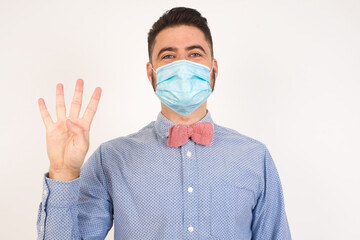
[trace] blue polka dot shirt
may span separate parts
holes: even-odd
[[[209,112],[200,122],[211,122],[214,127],[214,137],[210,146],[199,145],[190,139],[185,145],[177,148],[168,147],[167,142],[169,127],[174,124],[160,113],[157,119],[136,133],[125,137],[120,137],[101,144],[85,163],[77,180],[65,182],[49,179],[47,173],[44,178],[42,203],[40,204],[37,225],[39,239],[104,239],[113,225],[116,240],[185,239],[287,240],[291,238],[284,206],[281,184],[275,165],[265,145],[230,129],[214,124]]]

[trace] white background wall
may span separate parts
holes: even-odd
[[[155,119],[160,109],[160,105],[146,77],[145,66],[147,59],[147,33],[153,23],[164,11],[176,6],[187,6],[197,8],[208,20],[213,35],[215,55],[219,63],[219,75],[214,93],[209,100],[209,108],[216,123],[235,129],[244,134],[264,142],[268,146],[279,171],[284,190],[288,219],[294,239],[319,240],[360,239],[359,147],[360,125],[360,0],[292,0],[182,1],[110,1],[80,0],[76,1],[24,0],[0,0],[0,102],[1,106],[0,139],[1,239],[36,239],[37,210],[42,191],[42,178],[49,166],[46,152],[45,131],[37,106],[37,99],[43,96],[52,115],[55,119],[55,87],[60,81],[64,84],[67,105],[71,102],[76,79],[82,77],[85,81],[84,101],[86,106],[95,86],[103,87],[103,94],[91,131],[91,143],[88,156],[104,141],[134,132]]]

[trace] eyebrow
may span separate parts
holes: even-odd
[[[177,49],[178,48],[169,47],[165,47],[167,48],[162,48],[159,52],[157,56],[158,59],[162,53],[166,51],[176,51]]]
[[[194,46],[190,46],[185,49],[188,51],[195,49],[199,49],[204,53],[206,54],[206,52],[202,46],[198,45],[192,45]]]
[[[195,49],[200,49],[203,53],[207,54],[206,53],[205,49],[202,46],[198,45],[193,45],[188,47],[187,46],[186,51],[189,51]],[[175,52],[177,49],[178,48],[171,47],[164,47],[166,48],[162,48],[159,52],[157,56],[158,59],[162,53],[166,51],[171,51]]]

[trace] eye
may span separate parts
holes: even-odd
[[[199,57],[202,56],[198,53],[192,53],[191,56],[194,57]]]
[[[171,59],[175,57],[172,55],[165,55],[161,58],[164,59]]]

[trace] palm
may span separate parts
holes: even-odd
[[[77,136],[71,133],[71,131],[67,128],[64,119],[54,124],[53,129],[47,130],[47,134],[46,138],[47,144],[47,150],[51,166],[55,169],[60,169],[66,167],[73,169],[79,168],[81,165],[84,158],[87,151],[88,143],[88,137],[82,138],[82,136]],[[84,129],[84,134],[86,131]]]
[[[56,104],[57,122],[53,122],[47,110],[43,99],[39,99],[39,106],[46,129],[47,152],[50,160],[50,172],[63,173],[74,175],[78,174],[83,163],[89,147],[89,134],[90,126],[98,105],[101,94],[101,88],[96,88],[82,118],[79,118],[79,113],[81,108],[83,87],[83,82],[80,78],[76,83],[76,87],[71,107],[69,117],[66,117],[66,110],[64,101],[63,86],[60,84],[57,85],[56,98]]]

